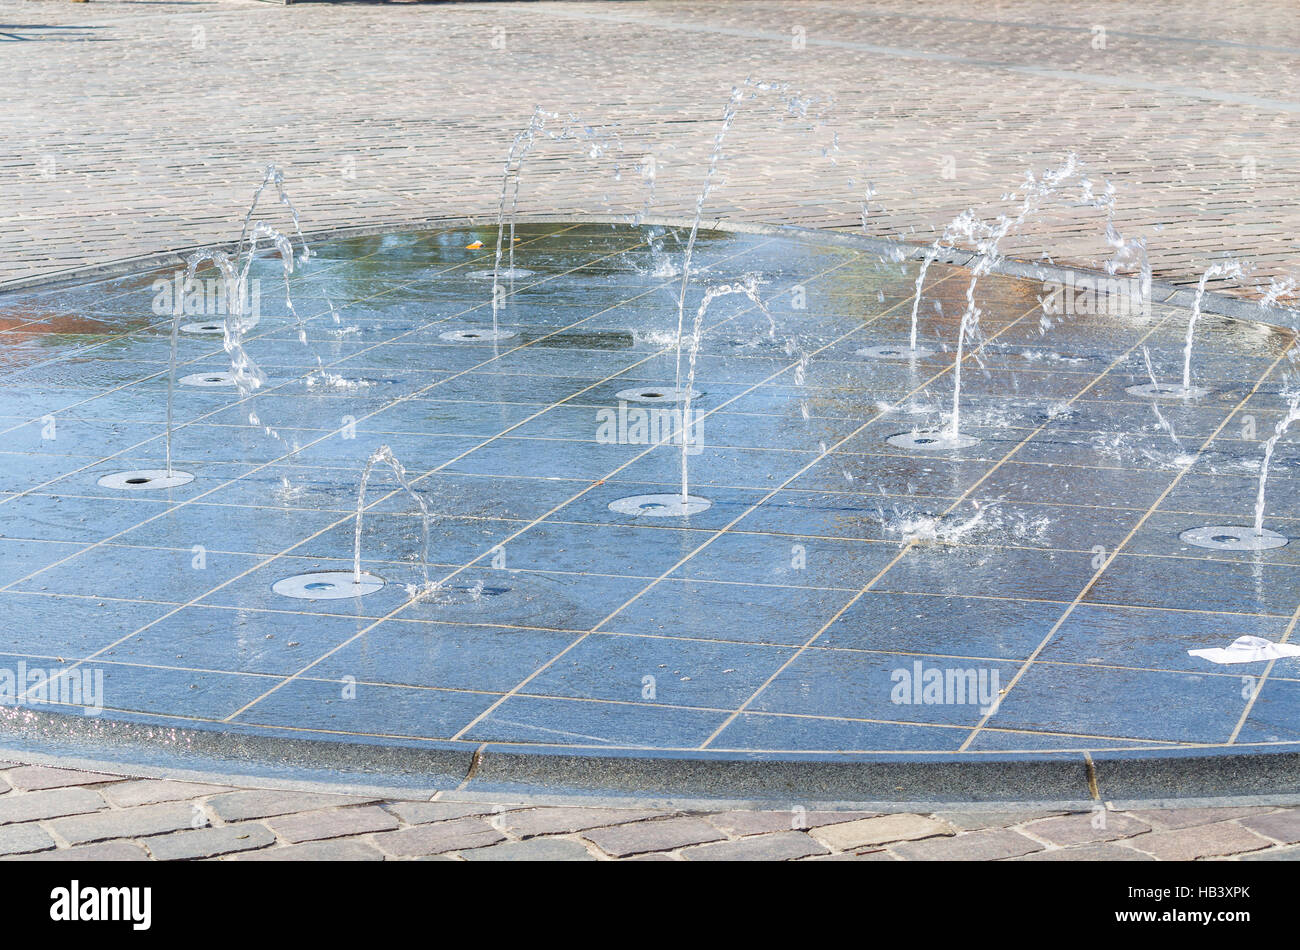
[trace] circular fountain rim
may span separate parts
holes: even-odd
[[[439,333],[439,339],[446,342],[461,343],[482,343],[495,342],[514,338],[519,335],[517,331],[498,328],[482,327],[465,327]]]
[[[183,385],[202,388],[213,388],[237,385],[238,379],[234,374],[228,371],[209,371],[194,373],[177,379],[177,383]]]
[[[140,469],[109,473],[100,477],[96,484],[100,487],[129,491],[164,490],[184,486],[194,481],[195,477],[192,473],[174,469],[169,472],[165,469]]]
[[[520,800],[646,803],[652,801],[752,804],[797,801],[844,806],[882,805],[884,810],[908,810],[914,805],[1070,804],[1086,811],[1098,800],[1131,803],[1229,804],[1247,802],[1300,804],[1300,743],[1104,751],[889,752],[869,756],[815,752],[760,756],[750,752],[662,750],[618,747],[557,750],[490,741],[394,740],[371,736],[360,742],[313,734],[305,738],[286,726],[273,735],[218,723],[160,728],[156,722],[98,719],[28,708],[0,708],[0,759],[140,777],[162,777],[211,784],[430,797],[436,792],[470,801]]]
[[[334,584],[335,579],[354,578],[354,573],[349,568],[313,571],[284,577],[271,584],[271,590],[280,596],[310,601],[359,598],[382,589],[387,583],[384,578],[369,571],[360,571],[360,579],[351,580],[351,590]]]
[[[1202,398],[1210,394],[1211,390],[1205,387],[1194,385],[1184,388],[1181,383],[1156,382],[1154,383],[1135,384],[1125,388],[1125,392],[1130,395],[1157,400],[1182,401],[1189,401]]]
[[[646,795],[703,798],[867,802],[954,802],[1069,801],[1090,804],[1098,797],[1118,801],[1253,795],[1290,796],[1300,784],[1300,742],[1128,748],[973,752],[721,752],[614,746],[589,748],[373,737],[328,737],[308,730],[250,728],[218,723],[164,729],[155,721],[105,720],[25,708],[0,711],[0,756],[16,760],[47,755],[50,749],[67,748],[57,759],[101,762],[100,770],[177,773],[177,737],[184,737],[182,762],[212,765],[213,779],[262,770],[262,780],[343,784],[392,780],[402,787],[447,778],[446,788],[491,794],[506,788],[516,799],[522,789],[545,794],[598,791],[643,801]],[[862,248],[912,261],[924,257],[928,247],[821,229],[715,221],[707,230],[725,233],[772,235]],[[0,292],[101,279],[180,262],[182,251],[170,251],[0,282]],[[1252,302],[1208,292],[1201,310],[1295,334],[1300,311],[1259,308]],[[310,242],[423,230],[485,225],[485,218],[451,218],[332,229],[308,233]],[[1102,273],[1086,269],[1006,260],[990,272],[1011,278],[1044,280]],[[631,224],[623,217],[580,215],[532,215],[518,217],[524,224]],[[1153,282],[1155,302],[1176,307],[1190,305],[1193,292]],[[641,224],[683,228],[689,219],[647,217]],[[959,250],[935,259],[962,267],[974,255]],[[111,733],[112,747],[99,744]]]
[[[665,518],[686,517],[708,510],[714,504],[711,500],[698,495],[689,494],[684,501],[680,492],[665,492],[633,495],[611,501],[607,506],[610,511],[635,517]]]
[[[1246,552],[1273,550],[1288,545],[1290,537],[1267,528],[1262,528],[1257,531],[1254,526],[1234,525],[1210,525],[1186,530],[1179,534],[1179,539],[1194,546],[1212,550]]]
[[[957,451],[977,445],[981,440],[975,437],[961,433],[954,435],[946,429],[927,429],[925,430],[912,430],[892,435],[885,439],[886,443],[892,446],[918,452],[934,452]]]
[[[908,344],[883,344],[864,347],[854,351],[854,355],[870,359],[875,359],[891,361],[915,361],[925,359],[935,354],[935,350],[919,345],[914,349]]]
[[[622,389],[615,394],[615,398],[624,402],[637,402],[649,405],[679,403],[684,402],[688,396],[686,389],[679,389],[674,386],[655,386],[650,384]],[[696,389],[690,389],[689,396],[692,400],[699,398],[705,394]]]

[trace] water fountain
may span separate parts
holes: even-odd
[[[923,297],[923,290],[930,267],[942,255],[955,249],[958,236],[973,236],[981,223],[972,209],[967,209],[947,224],[943,231],[927,249],[919,268],[915,283],[908,345],[904,347],[897,344],[882,344],[857,349],[856,355],[872,359],[895,360],[899,359],[918,360],[934,355],[934,349],[922,347],[918,344],[919,321],[919,310]]]
[[[178,487],[195,480],[192,473],[175,470],[172,461],[176,384],[197,388],[237,387],[242,402],[266,382],[266,376],[243,349],[243,336],[259,322],[260,291],[250,291],[249,273],[256,257],[260,238],[267,238],[280,254],[286,306],[298,325],[300,339],[306,344],[305,330],[291,300],[290,279],[296,260],[307,262],[311,253],[301,232],[298,214],[286,192],[280,168],[270,165],[250,204],[233,257],[221,248],[204,248],[187,256],[184,272],[177,277],[172,295],[164,441],[166,466],[162,470],[148,469],[108,474],[99,480],[100,486],[124,490],[163,489]],[[180,333],[203,334],[222,333],[224,349],[231,362],[231,369],[199,372],[176,379]],[[290,239],[266,222],[251,222],[263,191],[273,183],[281,201],[289,210],[302,246],[301,257],[295,256]],[[223,318],[183,324],[191,294],[200,296],[199,307],[223,314]],[[201,267],[208,263],[217,270],[219,281],[215,294],[205,294],[197,276]],[[269,427],[264,431],[277,438],[279,434]],[[257,418],[250,412],[250,421],[257,425]]]
[[[1300,420],[1300,393],[1290,400],[1287,412],[1277,425],[1274,434],[1266,443],[1261,464],[1254,513],[1254,523],[1250,526],[1209,526],[1192,529],[1179,534],[1182,540],[1197,547],[1231,551],[1259,551],[1273,549],[1286,545],[1290,540],[1286,535],[1264,528],[1265,502],[1265,491],[1271,464],[1276,447],[1293,422]]]
[[[1080,174],[1076,155],[1070,154],[1059,167],[1047,171],[1039,178],[1027,173],[1019,211],[1014,217],[1002,213],[992,225],[968,211],[958,216],[945,230],[946,240],[952,241],[957,234],[974,244],[977,261],[970,267],[971,275],[966,291],[966,305],[958,329],[956,351],[952,366],[954,380],[951,417],[947,426],[936,430],[915,430],[889,436],[886,441],[893,446],[910,450],[927,452],[960,450],[978,444],[979,439],[960,432],[961,389],[966,339],[978,332],[981,311],[976,302],[975,291],[980,278],[992,272],[1002,262],[1001,242],[1065,185]],[[914,306],[914,334],[916,308],[919,304],[919,290]],[[918,279],[918,288],[923,278],[923,273]]]
[[[714,187],[714,180],[723,152],[723,145],[743,102],[756,97],[761,93],[776,93],[784,96],[787,114],[805,116],[817,99],[790,93],[789,84],[756,80],[748,76],[743,83],[733,87],[723,111],[722,122],[714,138],[713,145],[703,183],[697,198],[691,227],[683,253],[677,305],[675,384],[667,398],[673,401],[684,401],[690,395],[683,390],[681,374],[685,303],[692,272],[693,256],[705,205]],[[834,142],[823,154],[839,148]]]
[[[681,447],[681,489],[679,493],[658,493],[638,495],[616,500],[609,504],[610,510],[636,516],[669,517],[687,516],[707,510],[713,503],[708,499],[689,494],[689,454],[702,448],[700,422],[692,419],[692,403],[696,395],[695,384],[698,353],[704,329],[704,319],[713,301],[721,297],[736,294],[745,295],[774,326],[774,319],[758,292],[759,275],[749,275],[739,281],[707,287],[695,315],[692,329],[687,381],[680,397],[683,404],[680,414],[672,410],[672,432],[660,442],[680,441]],[[670,398],[656,392],[643,390],[624,390],[619,399],[627,394],[644,401]]]
[[[469,278],[491,279],[492,327],[472,330],[455,330],[442,334],[440,338],[448,342],[491,342],[513,338],[517,333],[499,327],[499,314],[504,296],[514,291],[514,281],[531,276],[536,272],[515,266],[516,225],[523,163],[535,145],[539,135],[554,141],[581,141],[586,147],[587,157],[594,160],[603,156],[610,146],[607,139],[611,139],[621,150],[621,143],[616,134],[602,133],[589,126],[578,123],[573,115],[557,130],[547,129],[547,122],[559,119],[560,115],[536,106],[524,128],[514,136],[504,165],[497,214],[497,235],[492,269],[469,272]],[[502,269],[503,256],[508,254],[508,265]],[[508,286],[502,287],[501,280],[506,279]],[[510,200],[509,212],[506,205],[508,195]],[[653,183],[650,178],[651,196]]]
[[[1180,384],[1153,382],[1127,387],[1126,391],[1134,395],[1150,397],[1189,400],[1207,395],[1209,391],[1205,387],[1193,386],[1191,380],[1191,368],[1195,327],[1200,317],[1207,283],[1210,279],[1218,277],[1244,277],[1244,271],[1239,261],[1229,260],[1212,264],[1204,270],[1198,282],[1185,337],[1182,380]]]
[[[234,305],[193,332],[222,334],[229,365],[177,377],[176,341],[188,330],[172,313],[166,466],[120,488],[160,487],[183,476],[172,464],[172,432],[186,429],[185,443],[221,459],[222,439],[255,398],[282,426],[285,453],[262,464],[229,467],[193,496],[82,548],[47,554],[21,533],[50,495],[72,516],[55,526],[76,535],[91,531],[105,501],[83,490],[89,475],[57,453],[32,456],[33,485],[0,496],[0,543],[26,558],[47,558],[3,590],[8,608],[35,615],[41,640],[29,648],[16,621],[5,646],[15,654],[81,650],[63,631],[84,627],[90,603],[130,634],[117,648],[122,681],[140,666],[167,688],[120,691],[127,704],[148,692],[149,708],[126,707],[116,726],[233,723],[243,740],[293,729],[300,735],[398,749],[443,745],[670,756],[685,748],[758,758],[810,754],[840,760],[923,751],[929,756],[1201,748],[1216,741],[1201,714],[1237,691],[1212,678],[1167,675],[1169,632],[1224,643],[1223,624],[1258,628],[1293,609],[1267,558],[1189,557],[1170,530],[1147,531],[1103,547],[1108,557],[1127,545],[1121,570],[1098,567],[1068,534],[1090,519],[1135,522],[1161,488],[1185,487],[1216,470],[1182,428],[1196,429],[1157,400],[1137,408],[1100,386],[1083,389],[1140,351],[1152,385],[1161,353],[1147,347],[1153,321],[1113,316],[1037,325],[1057,332],[1059,346],[1033,342],[1033,264],[1006,264],[1008,236],[1080,176],[1075,167],[1030,179],[1007,198],[1020,203],[986,220],[968,211],[922,253],[908,339],[867,336],[892,309],[879,288],[906,256],[854,234],[754,233],[701,226],[726,135],[755,86],[737,86],[709,162],[680,264],[670,275],[660,230],[647,226],[537,222],[528,243],[563,274],[582,273],[613,250],[648,261],[599,282],[626,303],[663,288],[679,305],[676,337],[653,307],[615,309],[556,331],[555,311],[591,311],[595,282],[579,279],[539,282],[548,307],[523,307],[509,329],[428,323],[420,294],[375,294],[375,274],[462,273],[463,249],[476,234],[461,223],[376,239],[372,234],[327,238],[320,255],[341,265],[326,282],[353,321],[402,332],[377,345],[345,340],[339,363],[383,368],[382,384],[367,392],[304,385],[281,369],[301,363],[289,333],[259,335],[258,358],[283,386],[249,357],[254,316],[243,302],[259,242],[275,246],[286,284],[298,257],[291,241],[249,212],[237,250],[209,250],[187,260],[187,281],[213,268]],[[983,728],[982,714],[945,705],[942,721],[917,720],[873,691],[874,658],[899,651],[1007,670],[1048,637],[1038,690],[1018,691],[1012,728]],[[782,321],[800,335],[782,345],[756,276],[703,279],[704,247],[728,258],[767,255],[798,275],[824,272],[827,259],[846,262],[818,290],[836,281],[856,312],[830,307]],[[186,621],[215,614],[203,664],[224,660],[211,643],[226,635],[241,648],[266,630],[268,658],[312,674],[290,678],[278,695],[284,702],[223,695],[218,682],[200,710],[189,687],[198,668],[214,682],[253,671],[202,665]],[[494,292],[525,271],[514,266],[520,168],[536,142],[569,135],[545,112],[512,143],[499,199]],[[1264,527],[1266,484],[1288,427],[1300,418],[1299,396],[1264,447],[1253,526],[1211,526],[1182,533],[1183,543],[1222,551],[1260,551],[1288,542]],[[161,341],[135,331],[123,333],[120,358],[96,366],[51,332],[65,366],[91,365],[101,409],[120,409],[118,382],[153,384]],[[670,431],[644,448],[592,448],[589,415],[620,378],[619,401],[638,402],[665,414]],[[919,324],[932,263],[972,253],[951,346],[936,344]],[[932,355],[922,343],[954,353],[952,398],[937,406],[914,368],[864,365],[841,355],[842,341],[870,344],[858,355],[904,362]],[[1104,268],[1141,273],[1149,297],[1151,269],[1145,245],[1115,228],[1113,188],[1098,196],[1084,178],[1076,207],[1104,208],[1111,257]],[[1253,330],[1227,326],[1217,342],[1224,373],[1254,371],[1261,343]],[[178,573],[153,568],[190,554],[190,523],[217,555],[177,593]],[[888,440],[918,457],[880,450],[876,419],[928,413],[931,425]],[[1242,746],[1300,744],[1273,717],[1241,726]],[[133,574],[132,598],[105,597],[96,584],[140,556],[151,568]],[[460,582],[430,576],[430,496],[448,513],[436,556]],[[464,345],[520,337],[505,358],[429,347],[427,333]],[[204,387],[212,419],[171,418],[174,397]],[[266,504],[285,471],[304,475],[304,492],[290,511]],[[720,339],[717,299],[736,295],[735,309],[767,318],[736,321],[740,339]],[[1063,702],[1058,683],[1087,679],[1086,689],[1125,700],[1099,705]],[[720,421],[704,498],[698,415]],[[362,420],[386,442],[363,461],[346,427]],[[1211,272],[1202,275],[1184,350],[1183,391],[1191,391],[1190,345]],[[336,681],[364,678],[366,704],[334,702]],[[671,386],[637,379],[651,360],[676,360]],[[963,366],[1008,378],[978,398]],[[1013,451],[956,452],[996,430]],[[1194,495],[1168,493],[1161,517],[1184,518]],[[787,673],[791,649],[765,631],[787,630],[793,642],[814,644]],[[1146,442],[1118,462],[1106,456],[1123,434]],[[1191,698],[1196,716],[1166,716],[1169,696]],[[182,619],[154,631],[148,618],[185,603]],[[382,499],[371,490],[376,474],[391,471],[397,483]],[[257,195],[283,193],[283,175],[269,171]],[[469,298],[459,280],[442,282],[435,294]],[[281,576],[286,562],[338,568]],[[691,293],[701,294],[689,328],[683,320]],[[294,430],[322,433],[299,450]],[[303,344],[309,328],[287,300]],[[1268,292],[1274,303],[1292,291],[1279,282]],[[1142,704],[1150,682],[1159,716]]]
[[[430,515],[425,499],[414,490],[406,471],[387,445],[383,445],[368,458],[361,475],[356,506],[352,570],[313,571],[281,579],[274,584],[272,590],[286,597],[314,600],[360,597],[384,588],[386,584],[384,577],[361,569],[363,519],[367,490],[373,470],[380,464],[387,466],[392,472],[401,490],[416,502],[420,512],[422,536],[420,559],[422,584],[407,586],[408,594],[414,599],[433,593],[437,588],[429,578],[429,557]]]

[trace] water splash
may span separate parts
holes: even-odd
[[[883,531],[887,534],[897,535],[902,543],[923,546],[953,546],[965,543],[988,547],[1031,544],[1040,540],[1051,525],[1051,520],[1046,516],[1035,517],[1021,513],[1006,512],[1001,507],[1001,499],[983,503],[971,502],[975,512],[967,517],[955,517],[953,513],[941,515],[928,515],[916,513],[897,513],[891,517],[879,511]]]
[[[1199,279],[1187,328],[1184,350],[1184,364],[1182,382],[1182,387],[1185,392],[1191,390],[1191,365],[1195,327],[1200,317],[1202,301],[1206,290],[1206,284],[1211,278],[1224,277],[1243,278],[1244,272],[1241,263],[1235,260],[1226,260],[1212,264],[1204,271]]]
[[[1272,460],[1276,446],[1292,423],[1300,419],[1300,392],[1291,400],[1286,414],[1276,427],[1274,435],[1267,441],[1261,467],[1256,500],[1254,528],[1257,534],[1262,533],[1265,510],[1265,497],[1266,485]]]
[[[248,235],[253,216],[263,193],[268,186],[272,185],[276,188],[278,199],[288,210],[292,220],[295,232],[301,243],[301,252],[298,263],[306,263],[310,256],[310,250],[301,229],[299,214],[289,197],[285,187],[283,170],[274,164],[269,164],[262,181],[254,193],[253,199],[244,219],[236,255],[237,260],[244,251],[245,240]]]
[[[171,329],[166,414],[166,473],[172,475],[175,381],[181,316],[184,311],[183,300],[188,289],[196,285],[198,270],[207,263],[218,271],[226,313],[223,322],[223,347],[231,362],[232,377],[242,401],[266,383],[266,376],[244,349],[243,336],[258,323],[258,314],[251,312],[249,305],[249,273],[258,251],[259,238],[267,238],[280,255],[286,305],[299,331],[299,339],[311,350],[319,367],[323,363],[307,340],[305,327],[293,304],[290,283],[295,263],[305,263],[310,257],[310,250],[302,232],[299,215],[285,188],[283,171],[270,163],[243,219],[239,241],[233,256],[220,248],[202,248],[187,257],[181,292],[176,295]],[[272,225],[253,219],[264,191],[272,185],[275,189],[279,200],[289,211],[302,250],[295,253],[290,239]],[[250,410],[249,421],[255,425],[261,424],[254,412]],[[279,434],[265,426],[267,433],[279,439]]]
[[[383,464],[390,468],[403,491],[416,502],[420,510],[422,525],[421,565],[423,580],[422,586],[407,585],[408,594],[414,599],[436,591],[439,587],[430,581],[429,568],[430,513],[424,499],[412,488],[405,469],[393,454],[389,446],[385,444],[369,457],[362,472],[357,501],[354,540],[354,556],[353,573],[354,583],[360,583],[362,578],[361,563],[361,544],[366,492],[371,475],[376,465]]]
[[[915,352],[918,342],[919,309],[923,294],[923,288],[931,265],[942,255],[955,249],[958,236],[975,234],[979,221],[973,209],[967,209],[951,221],[929,247],[922,261],[915,283],[909,342],[909,348]]]
[[[739,105],[743,101],[745,83],[732,88],[723,112],[722,123],[714,138],[713,147],[702,187],[697,199],[692,225],[683,254],[681,271],[682,275],[678,297],[677,349],[675,378],[680,390],[681,372],[681,345],[684,326],[685,299],[689,283],[693,254],[705,203],[713,189],[715,176],[722,153],[723,143],[738,114]]]
[[[1035,213],[1069,181],[1079,175],[1079,163],[1075,154],[1069,154],[1057,168],[1044,172],[1038,179],[1030,172],[1026,173],[1022,194],[1012,193],[1010,199],[1020,198],[1019,209],[1014,216],[1002,214],[991,224],[973,216],[956,218],[970,228],[964,235],[973,239],[978,259],[970,268],[971,276],[966,293],[966,308],[960,322],[954,368],[953,408],[949,428],[949,438],[956,441],[960,436],[960,400],[965,338],[978,332],[981,312],[975,301],[975,290],[980,278],[994,270],[1004,258],[1001,248],[1002,241],[1021,226],[1025,220]]]
[[[621,152],[622,146],[617,133],[583,124],[571,115],[563,121],[559,129],[548,128],[548,122],[561,121],[561,115],[536,106],[524,128],[514,136],[503,168],[501,189],[498,202],[497,235],[492,276],[492,307],[494,332],[498,329],[499,312],[505,289],[501,284],[503,256],[507,258],[507,266],[504,272],[510,292],[516,276],[528,276],[515,267],[516,226],[523,164],[540,137],[558,141],[578,141],[583,145],[585,156],[592,160],[600,159],[614,146]],[[649,175],[642,175],[650,194],[645,207],[653,200],[654,174],[651,160]],[[615,178],[621,178],[621,171],[615,167]],[[632,215],[637,221],[644,212]]]
[[[1136,269],[1139,275],[1139,291],[1144,312],[1149,308],[1153,275],[1145,238],[1125,238],[1114,223],[1117,197],[1114,185],[1107,181],[1100,195],[1094,193],[1092,182],[1085,178],[1081,184],[1081,202],[1103,210],[1105,215],[1105,238],[1114,253],[1104,265],[1105,272],[1113,277],[1123,269],[1131,270]]]
[[[675,378],[676,387],[680,390],[685,301],[690,281],[694,250],[705,205],[714,188],[716,172],[723,154],[723,144],[736,119],[741,104],[764,93],[775,93],[784,97],[785,115],[806,118],[814,104],[822,101],[820,97],[806,96],[791,92],[789,84],[758,80],[748,77],[740,84],[733,86],[723,111],[722,122],[715,136],[704,181],[697,199],[691,228],[683,253],[677,307],[677,344]],[[839,150],[837,135],[833,135],[831,144],[822,150],[822,154],[834,165],[836,161],[834,156]]]
[[[704,318],[712,302],[720,297],[736,294],[744,294],[767,318],[771,326],[775,328],[775,322],[770,312],[758,293],[759,279],[758,274],[751,274],[734,283],[708,286],[694,317],[689,354],[689,366],[683,403],[681,434],[681,494],[683,508],[689,504],[690,498],[688,489],[689,471],[688,455],[691,448],[698,445],[699,433],[692,439],[691,432],[694,427],[691,416],[699,348],[703,332]]]
[[[1261,298],[1258,303],[1261,310],[1269,310],[1279,306],[1284,298],[1297,297],[1297,281],[1293,278],[1288,277],[1282,278],[1270,277],[1268,287],[1263,289]]]
[[[243,397],[265,383],[265,376],[243,349],[242,337],[248,326],[245,320],[246,271],[241,272],[228,254],[220,249],[210,248],[197,251],[187,258],[182,288],[195,286],[197,273],[202,264],[209,263],[216,268],[222,281],[226,313],[224,322],[223,345],[231,360],[233,379]],[[173,472],[172,458],[173,452],[175,380],[181,318],[184,314],[183,293],[178,293],[173,310],[170,341],[165,433],[166,472],[170,478]]]
[[[1168,434],[1178,450],[1181,457],[1189,457],[1183,445],[1177,437],[1173,428],[1160,411],[1158,400],[1151,400],[1150,405],[1160,426]],[[1146,368],[1154,390],[1158,391],[1161,387],[1156,377],[1148,348],[1144,345],[1142,351]]]

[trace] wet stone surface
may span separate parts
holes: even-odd
[[[1182,538],[1197,527],[1251,525],[1263,444],[1283,410],[1290,334],[1207,313],[1196,327],[1196,398],[1151,400],[1129,390],[1150,381],[1142,346],[1163,383],[1177,380],[1188,313],[1156,304],[1146,313],[1059,317],[1045,330],[1035,309],[1041,284],[997,276],[980,279],[981,335],[965,344],[959,440],[916,451],[890,437],[948,431],[958,330],[970,273],[935,264],[925,287],[916,360],[871,359],[858,352],[907,340],[916,270],[845,243],[701,232],[695,287],[758,273],[774,326],[743,296],[721,298],[707,311],[690,400],[626,396],[688,392],[676,375],[677,279],[662,277],[649,232],[619,225],[520,226],[516,275],[493,322],[490,228],[401,233],[322,244],[290,281],[300,327],[272,291],[242,345],[268,378],[265,386],[175,386],[172,461],[192,482],[123,490],[110,475],[164,470],[170,318],[151,313],[155,272],[0,296],[8,341],[0,384],[0,668],[72,672],[54,681],[92,689],[105,717],[370,740],[518,743],[544,750],[877,754],[1144,750],[1198,744],[1272,750],[1300,742],[1300,659],[1217,666],[1187,654],[1249,634],[1280,641],[1300,601],[1300,545],[1251,550],[1197,548]],[[426,593],[420,509],[383,468],[375,470],[362,523],[360,596],[277,593],[294,576],[351,578],[358,484],[365,461],[386,444],[429,511]],[[1282,441],[1272,463],[1265,527],[1287,540],[1296,532],[1300,450]],[[175,378],[221,378],[233,368],[219,335],[181,334]],[[618,501],[645,496],[681,497],[683,430],[692,504],[645,511]],[[80,714],[74,695],[27,690],[22,705]],[[176,841],[177,853],[243,846],[196,834]],[[10,821],[54,819],[74,790]],[[695,827],[670,847],[719,848]],[[280,262],[266,258],[251,273],[274,287]],[[998,854],[1029,853],[1027,843],[989,839]],[[411,834],[408,850],[452,848]],[[119,834],[97,824],[68,841]]]

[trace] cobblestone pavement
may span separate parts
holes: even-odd
[[[696,812],[573,805],[544,807],[463,802],[385,800],[309,792],[238,788],[154,779],[136,779],[48,767],[13,765],[0,772],[0,855],[23,860],[95,859],[110,860],[393,860],[425,858],[472,860],[1191,860],[1195,859],[1294,860],[1300,857],[1300,809],[1266,807],[1181,808],[1128,811],[950,811],[927,814],[884,814],[803,809]]]
[[[746,2],[280,6],[243,0],[66,3],[62,0],[0,0],[0,86],[22,90],[0,117],[0,280],[231,237],[266,162],[282,163],[308,229],[491,212],[496,206],[503,157],[534,104],[621,131],[621,147],[599,161],[584,161],[574,143],[542,142],[527,161],[522,211],[630,212],[646,198],[634,162],[655,155],[657,212],[678,215],[692,210],[728,91],[745,76],[784,82],[829,108],[830,124],[785,121],[769,97],[744,107],[729,135],[710,215],[817,226],[860,227],[862,193],[874,186],[867,226],[871,233],[928,242],[938,227],[969,206],[990,207],[1031,168],[1041,171],[1072,151],[1119,190],[1116,223],[1126,236],[1146,236],[1157,276],[1186,284],[1217,254],[1246,253],[1258,263],[1258,277],[1295,271],[1300,217],[1300,21],[1285,3],[1145,2],[1003,2],[976,16],[961,2]],[[1073,211],[1031,222],[1006,248],[1015,255],[1091,265],[1109,254],[1099,215]],[[622,155],[622,181],[614,181],[613,160]]]
[[[714,3],[279,6],[254,2],[91,2],[0,0],[0,86],[11,91],[0,124],[0,280],[233,237],[265,164],[282,164],[306,229],[493,213],[508,144],[535,104],[620,133],[620,145],[598,160],[583,159],[573,142],[542,141],[525,166],[522,212],[631,212],[646,201],[642,156],[655,156],[655,213],[677,216],[691,211],[730,87],[747,75],[785,83],[819,100],[810,111],[830,121],[786,122],[768,101],[747,105],[730,133],[709,217],[848,228],[861,227],[863,192],[874,188],[865,225],[872,234],[928,242],[949,218],[971,205],[987,209],[1030,168],[1042,170],[1072,151],[1119,191],[1114,223],[1127,236],[1146,236],[1157,278],[1190,284],[1208,260],[1226,251],[1252,257],[1259,277],[1297,273],[1296,235],[1300,232],[1300,20],[1284,3],[1076,2],[1066,12],[1050,0],[1001,3],[974,17],[961,2]],[[1300,810],[1265,807],[1059,813],[833,814],[790,810],[687,813],[602,808],[393,801],[133,779],[26,765],[0,771],[0,853],[29,858],[260,858],[647,859],[1295,859],[1300,853]],[[1097,214],[1055,213],[1032,222],[1006,246],[1011,255],[1093,266],[1108,253]]]

